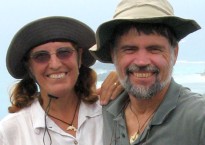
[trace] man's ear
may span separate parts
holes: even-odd
[[[178,57],[178,52],[179,48],[178,43],[174,49],[174,64],[175,64]]]

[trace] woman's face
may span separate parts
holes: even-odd
[[[60,96],[64,95],[68,93],[74,92],[74,87],[76,83],[79,73],[79,67],[81,63],[81,50],[82,49],[78,50],[80,55],[78,57],[78,53],[71,42],[48,42],[50,43],[43,44],[36,47],[31,50],[29,62],[29,67],[31,72],[39,85],[41,93],[51,94],[53,95]]]

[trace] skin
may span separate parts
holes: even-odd
[[[67,94],[73,93],[73,89],[77,80],[79,72],[79,67],[77,59],[77,51],[73,51],[75,52],[68,58],[69,59],[63,60],[58,59],[56,55],[51,55],[51,58],[48,63],[37,63],[31,59],[30,60],[30,69],[39,84],[41,91],[41,92],[46,93],[52,93],[50,94],[57,93],[53,95],[58,95],[59,97],[63,97]],[[55,53],[58,48],[65,47],[69,47],[74,48],[71,43],[67,42],[51,42],[36,47],[33,49],[31,53],[32,53],[43,50],[47,51],[50,53]]]
[[[31,54],[40,51],[47,51],[52,54],[50,60],[45,63],[40,63],[36,62],[32,59],[29,60],[29,67],[30,71],[38,83],[40,90],[41,96],[43,100],[43,109],[45,110],[49,100],[48,93],[58,97],[58,99],[53,99],[50,107],[49,114],[63,120],[71,122],[72,118],[73,118],[76,106],[79,100],[74,91],[74,87],[76,83],[79,73],[79,68],[81,61],[82,49],[79,49],[79,55],[76,50],[69,58],[61,60],[54,54],[56,50],[62,47],[69,47],[74,48],[71,42],[50,42],[45,44],[37,46],[31,50]],[[101,100],[101,104],[107,104],[110,99],[114,99],[122,90],[122,86],[119,83],[116,72],[111,72],[98,91]],[[74,131],[66,131],[67,126],[58,120],[51,118],[54,122],[66,132],[74,136],[76,135]],[[78,113],[79,107],[74,119],[74,126],[78,126]],[[113,85],[116,81],[118,85]]]
[[[135,29],[131,29],[129,32],[120,37],[118,41],[114,51],[112,53],[112,58],[116,68],[120,81],[123,83],[127,76],[133,88],[138,88],[145,89],[150,87],[158,81],[165,86],[160,90],[153,96],[148,99],[139,98],[128,92],[130,100],[129,104],[132,108],[132,112],[129,106],[125,110],[125,114],[128,131],[128,135],[130,136],[140,129],[140,132],[142,132],[146,126],[149,121],[145,122],[155,111],[163,99],[166,92],[168,88],[170,83],[171,73],[172,68],[176,61],[178,53],[178,45],[173,51],[166,37],[164,37],[157,34],[151,34],[147,35],[143,33],[138,33]],[[126,72],[127,68],[134,64],[139,67],[143,67],[147,66],[156,67],[159,71],[158,73],[151,71],[147,70],[139,71],[134,71],[128,74]],[[136,122],[140,122],[137,127]],[[141,127],[144,125],[143,129]],[[134,115],[133,110],[135,113]],[[127,119],[132,118],[134,119]]]
[[[116,72],[115,71],[111,71],[104,81],[101,86],[97,91],[98,95],[99,93],[100,99],[100,104],[103,105],[107,105],[110,100],[114,100],[124,89],[122,85],[120,83]]]
[[[44,63],[38,63],[31,59],[29,61],[30,70],[32,74],[35,78],[39,85],[40,91],[43,101],[44,102],[42,107],[45,109],[48,103],[48,99],[49,99],[47,95],[49,93],[53,95],[58,97],[58,99],[53,99],[51,103],[51,107],[49,113],[58,118],[60,118],[63,120],[71,121],[73,116],[73,112],[75,111],[76,106],[78,102],[78,98],[75,93],[74,91],[74,87],[78,77],[79,71],[79,63],[78,63],[81,58],[78,58],[78,56],[77,51],[74,51],[72,55],[68,58],[63,60],[58,59],[56,55],[55,54],[51,55],[51,59],[48,62]],[[65,47],[69,47],[74,48],[70,42],[51,42],[44,44],[36,47],[31,50],[31,53],[44,50],[48,51],[50,53],[55,53],[58,48]],[[53,119],[63,130],[75,136],[75,132],[64,130],[67,126],[57,120]],[[74,125],[77,126],[77,114],[74,121]],[[82,54],[82,50],[80,48],[80,54]]]

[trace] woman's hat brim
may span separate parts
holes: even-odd
[[[6,58],[6,62],[7,68],[9,72],[13,77],[18,79],[23,78],[27,71],[24,64],[23,60],[26,54],[33,48],[37,46],[51,41],[66,40],[71,41],[77,43],[78,46],[83,49],[82,62],[82,64],[89,67],[95,63],[95,59],[94,58],[90,53],[88,49],[96,43],[95,38],[95,34],[93,30],[85,24],[75,19],[67,17],[53,16],[55,17],[49,17],[40,19],[32,22],[26,25],[16,33],[8,49]]]

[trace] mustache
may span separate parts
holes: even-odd
[[[138,66],[135,64],[133,64],[129,66],[126,70],[126,74],[129,75],[130,73],[144,71],[150,71],[157,74],[159,73],[159,69],[157,67],[148,65],[146,66]]]

